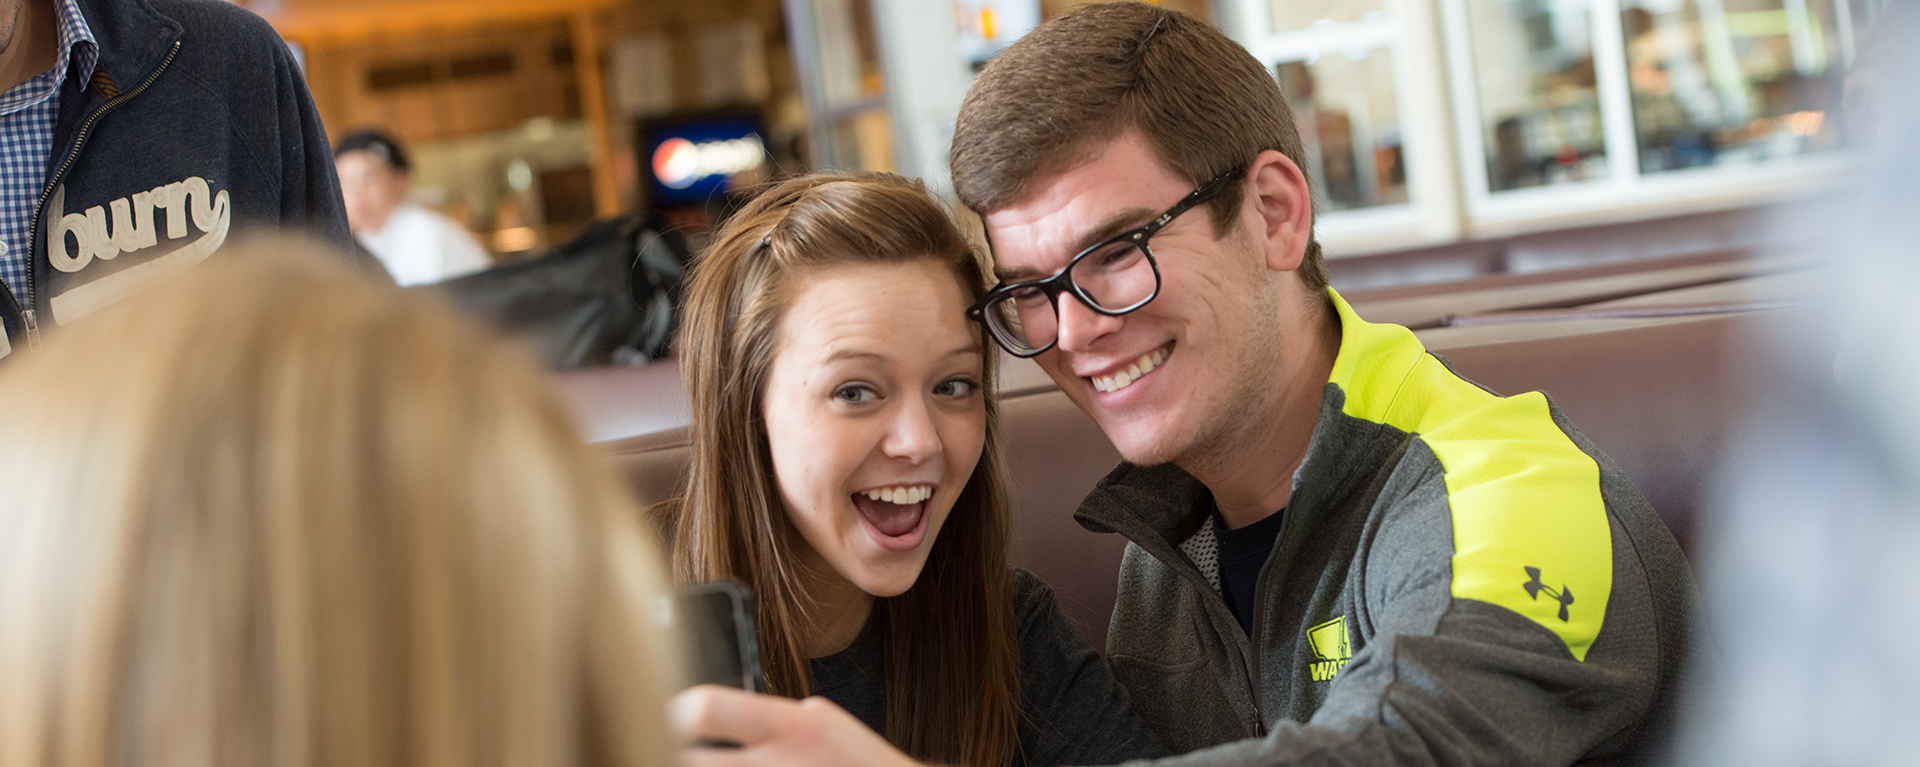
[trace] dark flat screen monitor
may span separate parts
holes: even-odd
[[[764,122],[757,112],[733,112],[654,119],[640,122],[638,127],[639,164],[655,206],[672,206],[704,203],[729,191],[728,177],[755,170],[770,162],[766,146]]]

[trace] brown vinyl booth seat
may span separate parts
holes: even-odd
[[[1570,272],[1545,290],[1513,291],[1514,279],[1504,276],[1412,291],[1357,292],[1349,296],[1363,318],[1374,303],[1391,319],[1417,328],[1423,341],[1464,376],[1502,394],[1542,390],[1636,482],[1685,547],[1743,390],[1731,354],[1760,314],[1789,304],[1796,284],[1778,265],[1749,261],[1751,268],[1708,268],[1647,264],[1641,282],[1620,279],[1617,265],[1596,276]],[[1097,647],[1104,646],[1123,538],[1084,531],[1071,517],[1082,496],[1121,459],[1101,432],[1031,363],[1003,358],[1002,424],[1011,477],[1015,564],[1032,570],[1057,590],[1065,610]],[[650,503],[672,497],[685,469],[687,404],[674,362],[638,368],[563,373],[561,382],[585,420],[590,439],[602,443],[624,471],[641,501]],[[1407,316],[1408,306],[1471,307],[1472,315]],[[1568,281],[1596,280],[1586,292]],[[1456,301],[1430,300],[1443,293],[1453,293]],[[1527,297],[1552,296],[1547,307]]]

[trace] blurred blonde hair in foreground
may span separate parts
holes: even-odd
[[[0,767],[295,767],[655,765],[671,758],[663,701],[675,686],[674,649],[656,620],[664,570],[629,498],[519,352],[475,330],[428,298],[368,284],[297,244],[257,241],[72,328],[0,371]]]

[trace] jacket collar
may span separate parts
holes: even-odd
[[[173,46],[184,35],[184,27],[177,21],[157,11],[148,0],[75,0],[98,45],[98,67],[105,70],[121,91],[131,90],[159,66]],[[76,70],[69,73],[84,87],[92,76],[92,71],[80,72]]]
[[[1293,492],[1288,505],[1287,539],[1308,531],[1351,490],[1359,468],[1378,463],[1363,457],[1389,447],[1381,440],[1398,440],[1401,434],[1370,414],[1392,409],[1402,385],[1426,351],[1409,330],[1397,325],[1364,322],[1335,290],[1327,289],[1341,324],[1341,342],[1305,457],[1293,478]],[[1164,562],[1185,561],[1177,547],[1207,522],[1212,503],[1211,491],[1191,475],[1174,465],[1143,467],[1123,462],[1097,484],[1074,515],[1083,528],[1099,533],[1120,533]]]

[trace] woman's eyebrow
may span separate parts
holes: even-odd
[[[859,359],[885,361],[889,359],[888,355],[878,352],[855,348],[842,348],[834,351],[824,358],[821,362],[834,362]],[[961,356],[983,356],[984,352],[980,345],[973,343],[957,347],[946,353],[944,357],[949,358]]]
[[[869,359],[884,360],[888,357],[882,353],[856,348],[841,348],[833,351],[822,361],[827,362],[833,362],[852,359]]]

